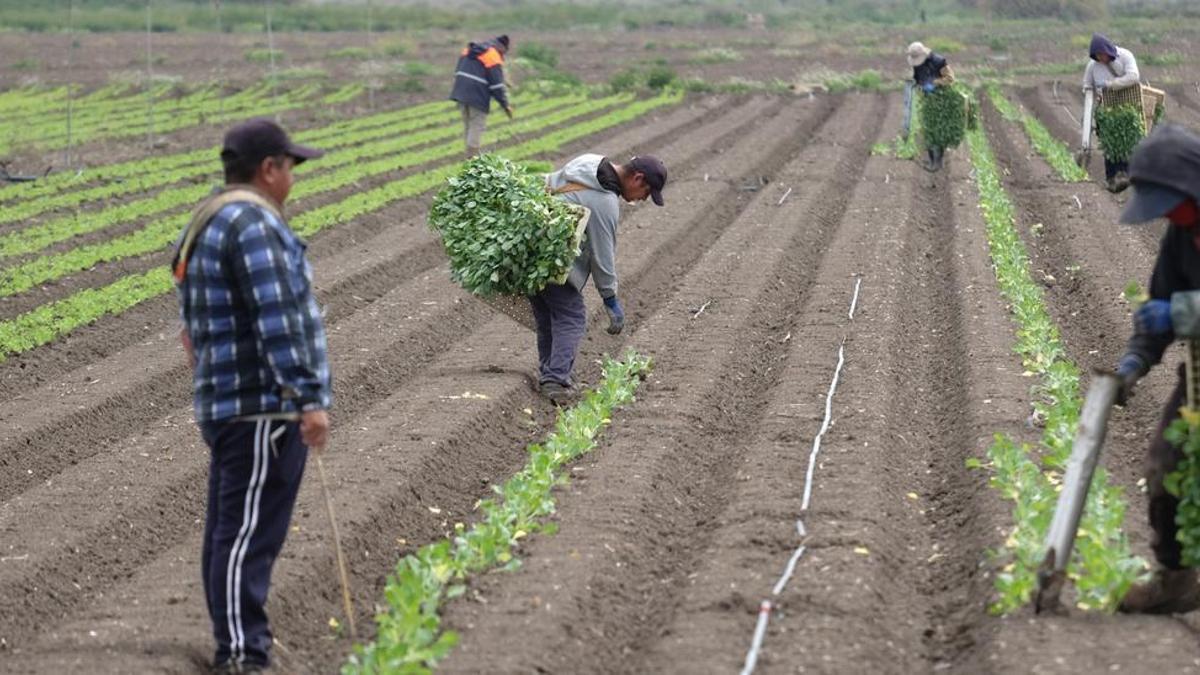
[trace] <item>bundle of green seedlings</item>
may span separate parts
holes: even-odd
[[[1095,115],[1098,136],[1105,158],[1111,162],[1123,162],[1129,159],[1135,147],[1145,135],[1146,129],[1142,112],[1138,106],[1131,104],[1112,106],[1100,106],[1096,108]]]
[[[962,141],[968,125],[969,111],[969,98],[954,86],[938,86],[933,92],[923,95],[920,107],[921,123],[927,147],[953,148],[958,146]]]
[[[498,155],[485,154],[466,162],[458,174],[449,178],[446,185],[435,197],[428,219],[430,226],[440,234],[450,262],[452,278],[468,291],[480,295],[509,294],[534,295],[550,283],[564,283],[574,260],[579,254],[581,239],[576,233],[582,210],[547,193],[543,177]]]
[[[1027,603],[1037,587],[1037,571],[1045,551],[1044,542],[1058,497],[1058,490],[1068,461],[1082,403],[1079,368],[1069,359],[1056,326],[1046,306],[1041,287],[1034,278],[1028,254],[1016,226],[1016,209],[1004,188],[999,169],[982,128],[967,134],[992,261],[999,288],[1007,301],[1017,327],[1018,342],[1015,347],[1028,374],[1037,378],[1033,391],[1035,416],[1045,424],[1039,445],[1034,447],[998,433],[987,454],[992,475],[990,484],[1013,503],[1013,526],[996,558],[1004,562],[994,581],[998,595],[990,611],[1005,614]],[[1113,611],[1127,590],[1146,571],[1146,562],[1132,554],[1122,528],[1126,505],[1119,487],[1111,483],[1106,471],[1099,466],[1094,474],[1067,574],[1077,589],[1076,603],[1080,608]],[[982,467],[980,460],[970,459],[967,466]]]

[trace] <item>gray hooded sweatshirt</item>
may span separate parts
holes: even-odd
[[[604,157],[598,154],[585,154],[571,160],[558,171],[547,175],[547,187],[553,191],[571,183],[578,183],[588,188],[558,195],[560,199],[589,208],[592,213],[586,227],[586,238],[568,276],[568,283],[581,292],[590,275],[601,297],[608,298],[617,295],[618,281],[615,263],[617,228],[619,213],[619,196],[603,188],[597,177],[597,170]]]

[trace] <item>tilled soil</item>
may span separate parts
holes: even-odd
[[[993,567],[987,552],[1001,544],[1010,525],[1009,507],[964,460],[983,456],[994,432],[1031,441],[1029,381],[1012,349],[1013,327],[995,285],[965,146],[949,154],[946,171],[930,176],[913,163],[868,154],[873,143],[892,139],[901,119],[899,94],[798,98],[697,99],[569,147],[562,152],[657,153],[672,168],[666,208],[628,207],[621,222],[620,270],[629,319],[625,335],[608,336],[594,294],[580,376],[594,382],[598,356],[634,346],[657,363],[637,402],[615,416],[598,450],[570,466],[571,482],[557,492],[559,533],[524,542],[520,571],[482,574],[444,613],[463,640],[441,668],[448,672],[716,673],[743,668],[763,601],[771,601],[757,672],[1196,672],[1195,621],[1173,618],[988,616]],[[164,297],[0,366],[0,672],[200,672],[211,649],[197,569],[207,456],[190,416],[187,376],[173,336],[174,300]],[[533,392],[533,336],[453,288],[438,244],[421,222],[427,199],[418,197],[316,237],[312,247],[336,376],[335,447],[325,458],[349,558],[359,626],[369,634],[385,576],[399,557],[473,519],[473,504],[523,464],[525,445],[547,433],[554,411]],[[1121,352],[1129,315],[1117,297],[1127,279],[1147,276],[1158,229],[1113,226],[1120,203],[1094,183],[1063,185],[1030,149],[1021,132],[985,106],[984,118],[1037,270],[1071,355],[1081,366],[1110,365]],[[349,646],[327,627],[341,606],[319,486],[307,481],[272,589],[271,610],[280,672],[335,673]],[[1143,555],[1148,535],[1136,483],[1147,434],[1171,382],[1155,373],[1114,421],[1105,460],[1131,499],[1126,529]],[[1048,107],[1041,92],[1030,92],[1021,101]],[[828,409],[832,424],[813,450]]]

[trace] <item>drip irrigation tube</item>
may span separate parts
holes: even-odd
[[[832,402],[838,386],[845,361],[845,343],[848,335],[844,333],[839,344],[837,361],[826,398],[824,417],[820,428],[814,439],[806,475],[801,510],[801,514],[806,513],[810,506],[814,473],[823,438],[832,424]],[[740,675],[751,675],[754,671],[774,606],[771,599],[764,599],[761,604],[752,640]],[[783,572],[772,589],[771,597],[779,597],[794,574],[797,565],[806,550],[807,531],[802,518],[796,520],[797,535],[800,539],[800,543],[788,560]],[[860,276],[856,281],[847,316],[849,323],[853,321],[857,307],[862,281]]]

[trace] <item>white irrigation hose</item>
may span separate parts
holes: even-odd
[[[759,649],[764,638],[772,606],[770,600],[765,600],[761,603],[751,649],[747,656],[741,675],[750,675],[754,670],[756,666]]]
[[[812,450],[810,454],[801,509],[801,513],[807,512],[810,504],[814,472],[823,437],[830,427],[832,419],[832,401],[837,388],[845,361],[844,350],[846,335],[843,336],[839,345],[838,358],[833,377],[826,397],[825,412],[821,428],[814,439]],[[754,672],[765,635],[773,605],[770,599],[764,599],[761,604],[751,645],[745,659],[741,675],[750,675]],[[790,557],[779,579],[772,590],[772,596],[779,597],[794,574],[796,566],[806,550],[803,542],[807,536],[807,531],[802,519],[796,521],[797,533],[801,539],[801,543]],[[856,282],[848,313],[848,320],[853,322],[863,278],[859,277]]]

